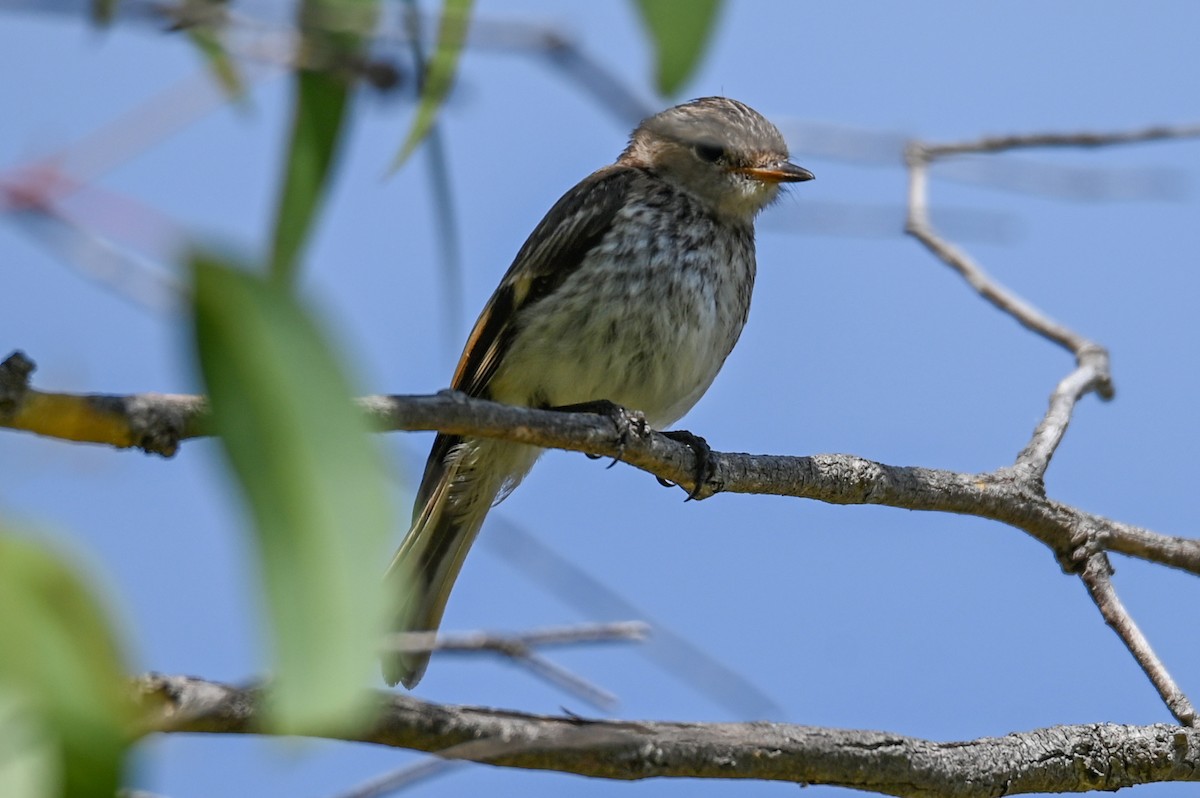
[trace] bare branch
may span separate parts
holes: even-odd
[[[1040,490],[1019,479],[1010,467],[980,474],[888,465],[852,455],[789,456],[712,452],[713,477],[701,495],[728,492],[789,496],[839,504],[874,504],[914,510],[950,512],[987,518],[1021,529],[1059,552],[1071,551],[1078,529],[1091,529],[1102,536],[1105,549],[1200,574],[1200,540],[1164,535],[1092,514],[1047,498]],[[452,434],[489,437],[534,445],[611,456],[690,490],[696,470],[692,449],[657,433],[621,442],[607,417],[503,405],[450,392],[430,396],[367,396],[357,401],[378,430],[438,430]],[[208,434],[208,406],[203,397],[159,394],[87,395],[44,393],[26,386],[32,363],[18,352],[0,365],[0,426],[67,440],[92,442],[171,455],[181,440]]]
[[[1016,467],[1027,472],[1032,478],[1040,482],[1043,478],[1050,461],[1065,433],[1077,402],[1093,390],[1108,399],[1113,396],[1109,357],[1105,349],[1091,345],[1086,345],[1076,353],[1077,367],[1058,384],[1051,396],[1048,410],[1036,428],[1030,441],[1017,457]]]
[[[932,157],[929,153],[936,148],[913,142],[906,150],[906,158],[910,171],[909,194],[909,210],[906,232],[915,237],[940,259],[956,271],[985,299],[1002,311],[1012,316],[1025,327],[1076,354],[1084,350],[1099,347],[1051,318],[998,283],[971,257],[935,232],[929,219],[928,208],[928,166]]]
[[[1093,390],[1106,400],[1114,395],[1107,350],[1057,322],[1007,289],[992,278],[966,253],[935,232],[929,219],[928,206],[928,167],[934,161],[956,155],[991,153],[1039,147],[1095,147],[1185,138],[1200,137],[1200,125],[1174,126],[1154,126],[1137,130],[1105,133],[1033,134],[990,137],[957,143],[937,144],[913,142],[906,149],[906,161],[910,170],[909,209],[906,231],[957,272],[985,299],[1029,329],[1069,350],[1076,357],[1077,369],[1060,383],[1052,396],[1050,408],[1036,430],[1032,439],[1018,457],[1016,466],[1038,480],[1042,479],[1053,453],[1064,435],[1076,401]]]
[[[1088,148],[1200,137],[1200,124],[1154,125],[1130,131],[1022,134],[985,137],[969,141],[922,146],[929,160],[953,155],[975,153],[995,153],[1018,149],[1045,148],[1049,147]]]
[[[778,717],[784,712],[777,702],[743,675],[660,620],[652,618],[645,609],[633,603],[619,591],[560,553],[526,529],[502,517],[496,517],[482,543],[525,578],[587,617],[638,617],[646,620],[653,629],[653,635],[642,645],[636,647],[635,652],[653,662],[664,672],[737,717]]]
[[[385,649],[396,651],[434,651],[448,653],[477,653],[484,652],[500,654],[525,667],[537,676],[604,711],[611,711],[619,702],[615,695],[539,654],[532,649],[537,646],[574,644],[594,642],[643,641],[651,630],[647,624],[637,621],[609,623],[596,623],[540,629],[511,635],[503,635],[487,632],[460,633],[408,632],[390,635],[385,642]]]
[[[513,646],[528,647],[551,645],[575,645],[581,643],[644,640],[650,632],[649,624],[639,621],[621,621],[608,623],[585,623],[568,626],[548,627],[507,635],[484,632],[453,633],[417,632],[398,633],[389,637],[388,649],[409,652],[469,652],[488,651],[504,653]]]
[[[965,279],[985,299],[1035,333],[1073,352],[1077,367],[1060,382],[1052,394],[1049,407],[1011,471],[1015,482],[1029,492],[1044,496],[1044,476],[1054,452],[1064,436],[1078,401],[1093,390],[1103,399],[1111,399],[1114,393],[1107,350],[1050,318],[991,278],[971,257],[934,231],[928,215],[928,166],[937,159],[969,153],[993,153],[1027,147],[1091,147],[1166,139],[1200,136],[1200,125],[1173,127],[1160,126],[1116,133],[1040,134],[984,138],[968,142],[946,144],[910,143],[906,150],[906,162],[910,170],[908,232]],[[1111,568],[1104,549],[1109,529],[1084,523],[1077,526],[1071,550],[1052,544],[1066,570],[1077,571],[1108,625],[1118,634],[1177,720],[1190,727],[1197,723],[1196,712],[1181,689],[1176,684],[1119,599],[1110,579]]]
[[[1107,625],[1117,633],[1148,677],[1172,713],[1182,725],[1194,727],[1199,725],[1196,711],[1192,704],[1170,675],[1119,598],[1111,581],[1112,568],[1104,552],[1095,552],[1088,557],[1081,573],[1081,578]]]
[[[370,729],[340,738],[417,750],[507,767],[552,770],[609,779],[638,779],[664,777],[755,779],[844,786],[892,796],[977,798],[1045,792],[1112,790],[1137,784],[1171,781],[1200,781],[1200,731],[1170,725],[1134,726],[1103,724],[1063,726],[994,738],[942,743],[882,732],[841,730],[772,723],[683,723],[604,721],[432,704],[403,694],[376,693],[380,716]],[[262,733],[259,693],[194,678],[147,675],[137,682],[148,720],[144,732]]]
[[[13,353],[0,364],[0,426],[69,441],[105,444],[119,448],[135,448],[169,457],[175,453],[181,440],[207,434],[207,401],[203,397],[186,395],[140,394],[125,396],[98,394],[83,395],[40,392],[29,387],[28,380],[35,368],[35,364],[19,351]]]

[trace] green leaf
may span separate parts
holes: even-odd
[[[712,32],[720,6],[720,0],[635,0],[643,21],[654,42],[657,58],[657,88],[662,95],[671,96],[678,92],[691,76],[704,53]]]
[[[287,733],[338,732],[365,721],[366,684],[374,673],[382,626],[382,572],[391,524],[387,478],[363,417],[352,403],[350,385],[316,324],[287,287],[204,255],[194,259],[195,335],[201,369],[211,402],[213,421],[229,463],[249,505],[259,550],[274,648],[276,679],[272,685],[270,710],[277,730]]]
[[[63,771],[64,765],[59,754],[59,747],[43,721],[31,708],[27,697],[11,685],[0,684],[0,794],[9,798],[51,798],[62,794]]]
[[[220,31],[211,26],[197,26],[186,29],[187,35],[203,56],[221,88],[231,100],[242,102],[247,96],[245,84],[236,66],[229,55],[222,39]]]
[[[421,91],[421,98],[413,124],[391,167],[394,172],[402,166],[432,129],[438,114],[453,85],[456,76],[459,58],[465,42],[474,0],[445,0],[440,20],[436,47],[430,60]]]
[[[320,204],[337,150],[350,95],[351,87],[344,76],[330,73],[302,71],[295,74],[292,126],[283,182],[280,191],[270,261],[270,273],[279,283],[293,282],[301,252],[307,239]]]
[[[355,79],[361,70],[369,36],[373,31],[377,20],[379,0],[303,0],[298,9],[298,25],[303,37],[297,51],[303,65],[295,72],[291,132],[277,208],[269,266],[271,276],[283,283],[293,282],[304,246],[309,236],[333,167],[348,112]]]
[[[3,795],[61,795],[76,798],[112,798],[118,788],[124,755],[132,736],[134,707],[126,678],[126,672],[109,621],[101,611],[102,602],[60,558],[29,541],[0,536],[0,787]]]

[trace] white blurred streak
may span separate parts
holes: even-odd
[[[990,188],[1075,201],[1181,201],[1187,197],[1187,179],[1181,170],[1164,167],[1107,168],[1075,167],[1067,165],[1038,162],[1011,156],[964,156],[933,164],[933,174],[940,179],[979,185]]]
[[[85,277],[135,305],[155,313],[164,314],[177,311],[187,293],[182,283],[156,266],[152,261],[120,247],[109,240],[77,225],[64,217],[38,211],[23,211],[10,214],[9,218],[17,227]]]
[[[957,155],[951,159],[937,162],[933,167],[937,178],[989,188],[1075,201],[1178,201],[1186,198],[1188,186],[1182,170],[1166,167],[1102,168],[1072,166],[1007,156]],[[840,124],[783,118],[778,124],[796,156],[821,158],[865,166],[904,167],[904,147],[913,136],[895,132],[869,130]]]
[[[794,202],[784,201],[765,213],[759,223],[759,229],[767,232],[866,238],[894,237],[903,233],[906,209],[899,205],[869,205],[861,202],[805,201],[798,200]],[[987,244],[1009,244],[1019,237],[1019,225],[1015,217],[1007,213],[983,209],[959,208],[939,208],[935,213],[939,227],[953,232],[956,237]]]

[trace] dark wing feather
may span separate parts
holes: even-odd
[[[632,185],[646,176],[641,170],[630,167],[613,165],[596,172],[567,192],[550,210],[528,238],[482,312],[466,344],[452,382],[452,388],[477,397],[486,397],[488,385],[507,348],[514,330],[513,321],[521,310],[550,293],[579,268],[588,252],[596,246],[610,229]]]
[[[571,189],[554,205],[527,239],[480,315],[468,339],[450,386],[473,397],[487,398],[489,384],[515,333],[514,320],[522,310],[552,292],[582,264],[588,252],[598,244],[609,231],[632,186],[647,177],[641,169],[613,164],[594,173]],[[414,517],[418,515],[433,494],[444,473],[446,456],[462,437],[439,434],[433,445],[416,499]]]

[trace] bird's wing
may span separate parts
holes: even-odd
[[[610,229],[632,186],[646,177],[639,168],[614,164],[595,172],[566,193],[550,210],[529,236],[480,315],[466,343],[451,384],[452,388],[474,397],[488,397],[490,383],[511,342],[515,330],[514,321],[521,311],[550,293],[579,268],[588,252],[597,245]],[[434,494],[445,473],[446,457],[461,437],[438,434],[428,459],[414,510],[417,515]]]
[[[510,343],[515,318],[522,310],[550,293],[579,268],[588,252],[595,247],[609,230],[633,183],[644,178],[644,173],[635,168],[613,165],[594,173],[565,194],[550,210],[528,238],[482,312],[466,344],[452,381],[452,388],[477,397],[487,396],[489,384]]]

